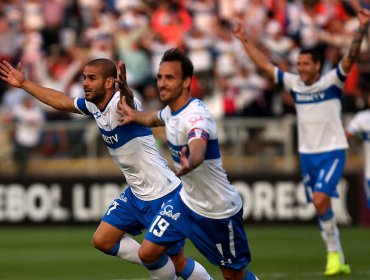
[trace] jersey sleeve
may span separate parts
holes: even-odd
[[[347,126],[346,129],[348,132],[354,135],[359,135],[362,131],[362,118],[360,113],[357,113],[351,120]]]
[[[337,88],[342,89],[344,85],[344,83],[347,77],[347,74],[345,74],[341,66],[341,63],[339,63],[337,67],[329,71],[328,73],[323,76],[324,81],[324,85],[327,87],[332,86],[330,85],[335,85]]]
[[[280,68],[276,67],[275,66],[274,73],[274,82],[279,85],[283,87],[287,90],[289,91],[293,88],[295,80],[297,79],[298,75],[282,71]]]
[[[134,98],[134,102],[135,110],[140,111],[144,110],[143,109],[142,102],[141,104],[140,100],[135,97]]]
[[[206,141],[208,141],[210,134],[210,130],[209,132],[210,127],[213,127],[211,123],[211,119],[206,115],[196,114],[190,114],[185,117],[183,121],[183,125],[185,126],[185,130],[187,133],[188,143],[196,139],[202,139]]]
[[[87,105],[86,100],[85,98],[75,98],[74,103],[76,109],[84,115],[92,115],[92,114],[89,110]]]
[[[161,110],[158,111],[158,119],[164,124],[166,124],[167,115],[168,117],[171,113],[171,111],[169,107],[169,106],[167,106]]]

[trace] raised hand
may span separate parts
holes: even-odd
[[[11,64],[4,60],[0,63],[0,78],[11,85],[15,87],[22,87],[22,86],[25,81],[25,76],[23,71],[21,62],[18,63],[17,69],[14,68]]]
[[[129,87],[127,83],[126,72],[126,67],[124,63],[125,62],[119,61],[118,66],[118,77],[114,80],[117,82],[119,89],[121,97],[123,97],[123,95],[126,99],[126,103],[132,108],[134,108],[134,96],[132,91]]]
[[[235,37],[241,41],[245,40],[247,39],[243,25],[241,21],[236,21],[232,30],[232,32],[235,36]]]
[[[118,66],[118,76],[116,80],[114,80],[118,83],[119,87],[120,90],[124,91],[128,89],[126,74],[126,67],[123,61],[119,61]]]

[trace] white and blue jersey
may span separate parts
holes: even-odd
[[[168,106],[159,112],[159,117],[166,126],[166,135],[176,169],[181,167],[180,161],[181,149],[195,139],[203,139],[208,142],[204,162],[196,168],[182,177],[183,187],[173,198],[166,203],[153,221],[145,236],[146,239],[156,244],[168,247],[181,243],[185,238],[189,238],[200,252],[213,264],[222,267],[239,270],[247,266],[251,260],[251,256],[246,235],[244,231],[242,200],[235,187],[231,185],[223,168],[219,149],[216,124],[203,102],[197,99],[192,99],[185,106],[176,112],[172,112]]]
[[[217,129],[215,121],[201,100],[196,99],[192,99],[185,106],[176,112],[172,112],[168,106],[159,112],[159,117],[166,126],[166,134],[168,143],[176,170],[181,168],[180,159],[181,151],[182,147],[187,146],[193,139],[202,138],[207,142],[207,148],[204,162],[195,169],[181,177],[183,183],[183,187],[180,192],[181,200],[192,210],[200,215],[210,218],[219,219],[229,217],[238,213],[242,206],[242,201],[240,196],[235,187],[231,185],[223,168],[221,158],[217,135]]]
[[[283,72],[279,68],[275,67],[275,82],[284,87],[292,96],[294,100],[297,114],[298,136],[298,142],[303,180],[306,192],[308,202],[312,201],[312,192],[319,192],[325,193],[330,197],[339,197],[336,188],[344,169],[346,157],[344,150],[348,148],[348,144],[345,134],[341,118],[341,101],[343,84],[346,78],[345,74],[339,62],[337,67],[321,77],[311,85],[307,85],[301,80],[299,75]]]
[[[363,141],[363,146],[365,154],[365,172],[364,170],[365,180],[364,187],[366,198],[367,207],[370,209],[370,109],[361,111],[356,114],[349,123],[346,130],[352,134],[360,137]]]
[[[103,110],[99,110],[96,105],[88,101],[84,98],[75,98],[75,106],[83,115],[92,115],[95,119],[104,140],[113,159],[122,171],[135,196],[142,200],[147,201],[160,198],[171,192],[180,185],[181,181],[170,169],[166,160],[159,155],[154,137],[150,128],[137,124],[132,123],[122,126],[119,125],[118,120],[117,105],[120,99],[120,93],[116,92],[112,97]],[[141,110],[141,105],[139,101],[135,99],[135,105],[138,110]]]
[[[305,85],[298,75],[285,72],[276,67],[275,70],[275,82],[284,87],[291,94],[294,99],[297,114],[298,128],[298,141],[300,153],[311,154],[340,150],[348,148],[348,143],[344,131],[341,118],[341,101],[343,84],[346,78],[346,76],[339,63],[338,67],[325,74],[317,81],[310,85]]]

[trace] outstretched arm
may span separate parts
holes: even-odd
[[[259,69],[264,72],[272,79],[274,79],[274,66],[266,55],[260,51],[254,43],[247,36],[241,22],[237,22],[237,23],[234,29],[233,28],[233,33],[238,40],[242,43],[245,50],[248,55]]]
[[[117,84],[118,82],[120,92],[121,100],[123,96],[124,97],[127,104],[133,109],[135,109],[134,99],[134,95],[132,91],[128,86],[127,84],[126,71],[126,67],[124,63],[125,62],[119,61],[118,68],[118,77],[116,80]]]
[[[76,113],[80,112],[75,108],[74,103],[74,99],[71,98],[59,91],[41,86],[31,81],[25,79],[25,76],[23,71],[21,62],[18,63],[17,70],[8,62],[3,60],[0,64],[0,78],[11,85],[15,87],[21,88],[39,100],[43,103],[48,105],[58,110],[71,112]]]
[[[358,30],[354,33],[351,45],[348,54],[344,56],[341,62],[341,65],[344,72],[347,73],[349,72],[352,66],[356,60],[358,56],[361,45],[361,43],[370,20],[370,11],[366,9],[361,9],[358,14],[358,17],[360,25]]]
[[[164,126],[164,125],[158,116],[158,110],[137,111],[128,105],[126,101],[126,97],[125,96],[121,96],[121,100],[118,105],[118,114],[119,112],[120,116],[118,119],[120,125],[125,125],[125,124],[133,122],[144,125],[149,127]]]
[[[204,160],[207,146],[207,142],[205,140],[201,139],[195,139],[189,143],[189,157],[186,156],[187,148],[188,147],[183,147],[181,151],[181,155],[180,160],[181,166],[180,170],[178,170],[176,174],[177,176],[181,176],[186,174],[190,172],[194,169],[198,167]]]

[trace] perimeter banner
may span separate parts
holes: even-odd
[[[0,179],[0,225],[33,225],[37,224],[48,225],[97,224],[104,213],[115,197],[119,195],[127,185],[121,178],[80,178],[29,179],[17,181],[13,179]],[[294,176],[269,175],[271,176],[228,176],[231,183],[238,189],[244,202],[244,218],[246,223],[262,224],[273,223],[316,223],[315,212],[312,204],[307,204],[302,183],[299,175]],[[338,186],[341,199],[333,199],[333,205],[339,224],[346,225],[366,224],[366,221],[370,221],[369,212],[365,212],[363,207],[362,176],[358,174],[348,174],[343,177]]]

